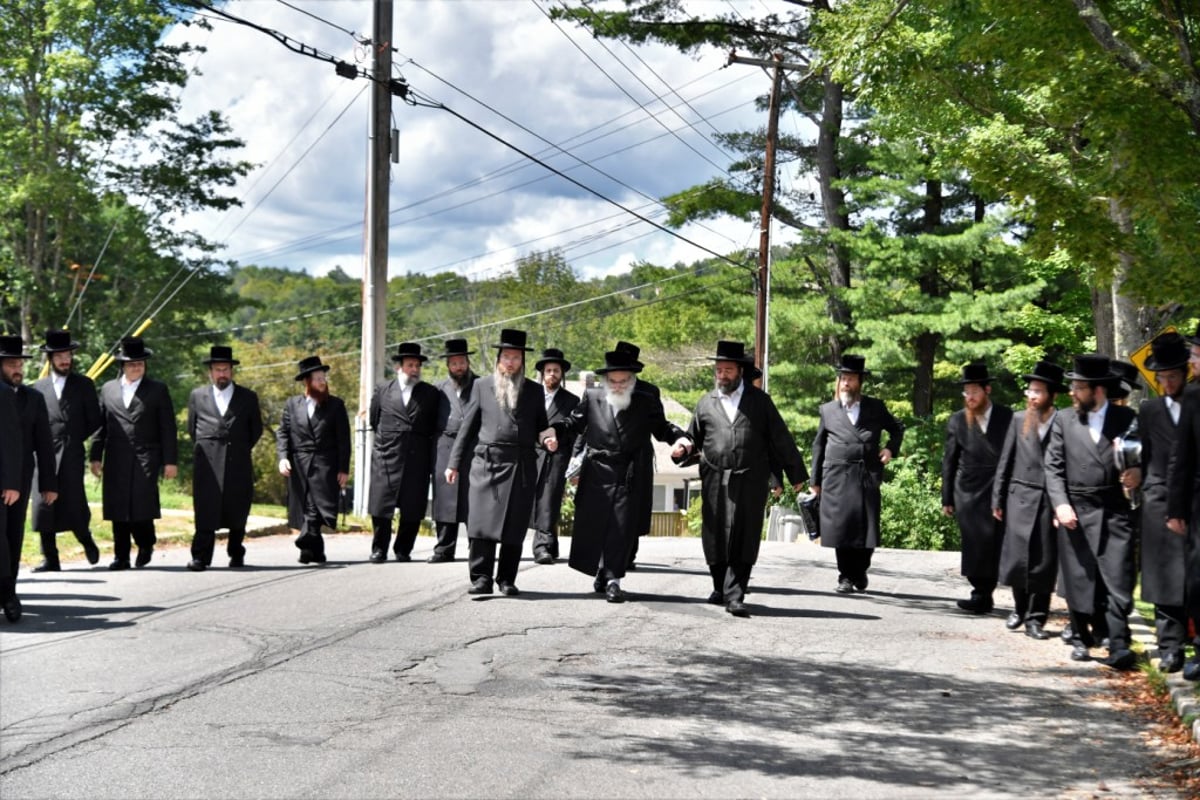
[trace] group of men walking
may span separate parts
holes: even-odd
[[[1071,371],[1043,360],[1023,380],[1027,407],[1018,413],[991,400],[992,378],[984,364],[968,364],[962,371],[963,408],[948,421],[942,469],[944,512],[955,517],[962,536],[962,573],[971,584],[971,595],[957,604],[965,612],[980,614],[992,612],[997,584],[1011,586],[1014,608],[1005,625],[1038,640],[1051,638],[1045,628],[1051,597],[1057,588],[1069,608],[1069,622],[1061,635],[1075,661],[1090,660],[1093,647],[1107,650],[1099,662],[1121,671],[1136,665],[1128,622],[1140,566],[1142,599],[1154,605],[1160,669],[1200,681],[1200,654],[1186,662],[1189,623],[1200,631],[1200,443],[1200,384],[1186,385],[1189,371],[1200,377],[1200,331],[1191,339],[1169,332],[1154,339],[1145,369],[1154,373],[1160,397],[1144,400],[1136,411],[1126,403],[1136,384],[1137,368],[1096,354],[1075,356]],[[1073,406],[1057,410],[1055,398],[1069,392]]]

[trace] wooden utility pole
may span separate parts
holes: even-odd
[[[370,469],[373,439],[368,420],[370,402],[385,365],[386,301],[388,274],[388,231],[391,130],[391,91],[393,11],[392,0],[374,0],[372,44],[374,48],[373,79],[370,108],[369,164],[367,181],[366,234],[366,249],[363,274],[360,377],[354,468],[354,514],[365,515],[370,488]]]

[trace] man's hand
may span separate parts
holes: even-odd
[[[1003,521],[1004,515],[1003,509],[999,508],[993,508],[992,513],[993,517],[998,521]]]
[[[102,462],[98,461],[91,461],[90,464],[90,470],[94,477],[100,477],[102,472]]]
[[[674,446],[671,453],[672,457],[677,459],[682,457],[691,451],[694,446],[692,442],[684,436],[675,441]]]
[[[337,475],[337,482],[339,487],[344,489],[348,480],[349,475],[345,472],[338,472]]]
[[[449,485],[453,485],[456,483],[458,471],[456,469],[447,467],[444,473],[445,482]]]
[[[813,494],[819,497],[821,494],[821,487],[817,485],[814,485],[811,487]]]
[[[882,465],[886,466],[892,459],[893,455],[890,449],[884,448],[880,453],[879,459]]]
[[[46,505],[52,505],[56,500],[58,496],[58,492],[54,491],[45,491],[40,494],[42,494],[43,500]]]
[[[279,473],[285,477],[290,477],[292,469],[290,462],[287,458],[284,458],[279,461],[278,467]]]
[[[1078,524],[1078,519],[1071,505],[1067,504],[1063,504],[1055,508],[1055,516],[1058,523],[1069,530],[1075,530]]]
[[[793,491],[798,494],[802,492],[804,485],[803,481],[792,485]]]
[[[1132,467],[1122,472],[1120,478],[1123,488],[1128,491],[1138,488],[1141,484],[1142,476],[1140,467]]]
[[[19,500],[20,494],[17,489],[4,489],[0,494],[0,498],[5,506],[12,506]]]
[[[172,480],[176,478],[178,470],[177,469],[177,465],[173,464],[167,464],[164,468],[164,477],[168,480]]]
[[[547,451],[552,453],[557,451],[558,447],[558,443],[556,431],[553,427],[549,427],[539,433],[540,441]]]
[[[944,505],[942,509],[944,515],[949,517],[954,515],[955,509],[954,505]]]
[[[1185,535],[1187,531],[1187,525],[1186,521],[1180,518],[1169,518],[1167,521],[1167,527],[1174,533],[1180,535]]]

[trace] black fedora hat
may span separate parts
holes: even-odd
[[[113,360],[119,362],[130,362],[145,361],[153,356],[153,351],[145,346],[144,341],[140,336],[130,336],[122,339],[120,345],[120,350]]]
[[[744,363],[747,359],[744,343],[735,341],[719,340],[717,343],[716,355],[708,357],[709,360],[720,361],[733,361]]]
[[[69,331],[65,330],[52,329],[46,331],[46,339],[45,344],[40,347],[41,352],[46,353],[51,353],[69,351],[73,351],[81,346],[79,342],[72,340]]]
[[[1094,354],[1088,354],[1076,355],[1073,360],[1073,370],[1065,372],[1064,376],[1067,380],[1109,384],[1115,378],[1119,378],[1112,368],[1111,360],[1106,356]]]
[[[18,335],[5,335],[0,337],[0,358],[13,358],[26,359],[31,357],[31,354],[25,353],[23,349],[23,339]]]
[[[571,362],[565,359],[563,352],[557,348],[547,348],[543,350],[541,358],[534,365],[535,370],[541,371],[546,363],[558,363],[561,367],[564,374],[570,371],[571,367]]]
[[[629,352],[625,351],[616,350],[605,353],[605,366],[594,369],[594,373],[603,375],[609,372],[620,371],[626,371],[637,373],[641,371],[643,367]]]
[[[960,385],[975,384],[985,385],[989,384],[993,379],[990,375],[986,363],[980,362],[973,362],[962,367],[961,372],[961,378],[956,382]]]
[[[1025,382],[1039,381],[1046,384],[1051,392],[1058,393],[1067,391],[1068,387],[1063,383],[1064,372],[1063,368],[1051,362],[1045,361],[1039,361],[1034,367],[1032,372],[1021,376]]]
[[[618,352],[623,352],[629,354],[632,359],[634,364],[640,369],[644,369],[644,365],[640,360],[640,347],[635,344],[625,341],[618,341],[615,346],[614,350]]]
[[[470,351],[467,340],[463,338],[445,339],[444,346],[444,352],[437,357],[442,358],[448,358],[456,356],[468,356],[474,354],[474,351]]]
[[[865,357],[860,355],[848,354],[842,354],[840,362],[835,368],[836,372],[841,373],[856,373],[867,377],[871,374],[869,370],[865,369]]]
[[[400,362],[405,358],[416,358],[423,364],[428,361],[428,357],[422,354],[419,343],[411,342],[402,342],[397,346],[397,351],[392,357],[392,362]]]
[[[293,380],[300,381],[307,375],[319,371],[329,372],[331,366],[322,363],[319,356],[315,355],[302,359],[298,364],[298,373]]]
[[[513,329],[501,329],[500,341],[493,346],[497,349],[512,349],[521,350],[527,352],[533,352],[533,348],[526,347],[527,335],[525,331]]]
[[[214,363],[227,363],[236,366],[241,362],[233,358],[232,346],[222,345],[213,345],[210,348],[210,356],[201,362],[206,365],[210,365]]]
[[[1128,397],[1130,393],[1141,386],[1139,379],[1140,373],[1138,369],[1134,364],[1113,359],[1111,366],[1115,376],[1109,385],[1109,396],[1114,399],[1122,399]]]
[[[1187,340],[1178,333],[1168,332],[1156,337],[1151,343],[1151,355],[1145,360],[1145,365],[1148,370],[1156,372],[1177,369],[1185,369],[1189,360],[1190,350]]]

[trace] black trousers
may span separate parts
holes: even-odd
[[[191,554],[193,559],[201,562],[206,566],[211,566],[214,555],[216,539],[216,531],[196,529],[191,546]],[[239,529],[230,528],[226,550],[228,555],[231,559],[244,558],[246,550],[244,546],[245,532],[244,527]]]
[[[721,593],[725,602],[743,601],[753,565],[739,562],[720,562],[709,565],[714,591]]]
[[[1086,613],[1069,608],[1069,616],[1073,633],[1073,642],[1077,644],[1083,644],[1088,647],[1098,646],[1103,639],[1110,637],[1109,617],[1107,613],[1109,602],[1109,594],[1103,581],[1097,578],[1093,603],[1093,613]]]
[[[835,550],[839,575],[839,580],[846,579],[853,582],[865,579],[871,564],[874,548],[838,547]]]
[[[446,556],[451,558],[455,557],[456,547],[459,529],[458,521],[450,522],[435,521],[437,540],[434,549],[435,554]]]
[[[990,577],[969,577],[968,580],[972,587],[972,597],[991,600],[997,584],[997,577],[994,576]]]
[[[39,535],[42,554],[47,563],[56,566],[60,564],[60,557],[57,545],[57,532],[49,531],[41,531]],[[71,532],[82,546],[94,545],[94,539],[89,529],[83,529]]]
[[[1024,588],[1012,587],[1012,591],[1014,602],[1014,611],[1026,622],[1037,622],[1045,626],[1047,620],[1050,601],[1050,592],[1029,593]]]
[[[398,530],[393,549],[394,553],[398,556],[410,556],[420,529],[420,520],[413,521],[402,518],[399,523]],[[391,541],[392,517],[372,517],[373,525],[373,532],[372,551],[386,552]]]
[[[1188,623],[1188,616],[1184,606],[1173,606],[1155,605],[1155,624],[1157,641],[1160,654],[1183,648],[1187,641]],[[1197,633],[1200,634],[1200,626]]]
[[[497,582],[515,584],[523,546],[519,544],[502,544],[486,539],[469,538],[469,573],[472,582],[483,579],[491,583],[493,579]],[[497,566],[496,551],[499,544],[499,562]]]
[[[640,541],[641,535],[633,537],[630,547],[627,567],[634,565],[639,548]]]
[[[553,530],[539,530],[535,529],[535,534],[533,538],[533,553],[536,556],[546,553],[557,559],[559,556],[559,545],[557,532]]]
[[[25,514],[27,507],[27,495],[11,506],[0,506],[0,601],[5,601],[15,596],[16,581],[20,565],[21,550],[23,545]]]
[[[129,562],[131,553],[131,541],[137,545],[139,551],[149,548],[153,548],[157,540],[156,536],[155,521],[147,520],[112,522],[114,559],[118,561]]]

